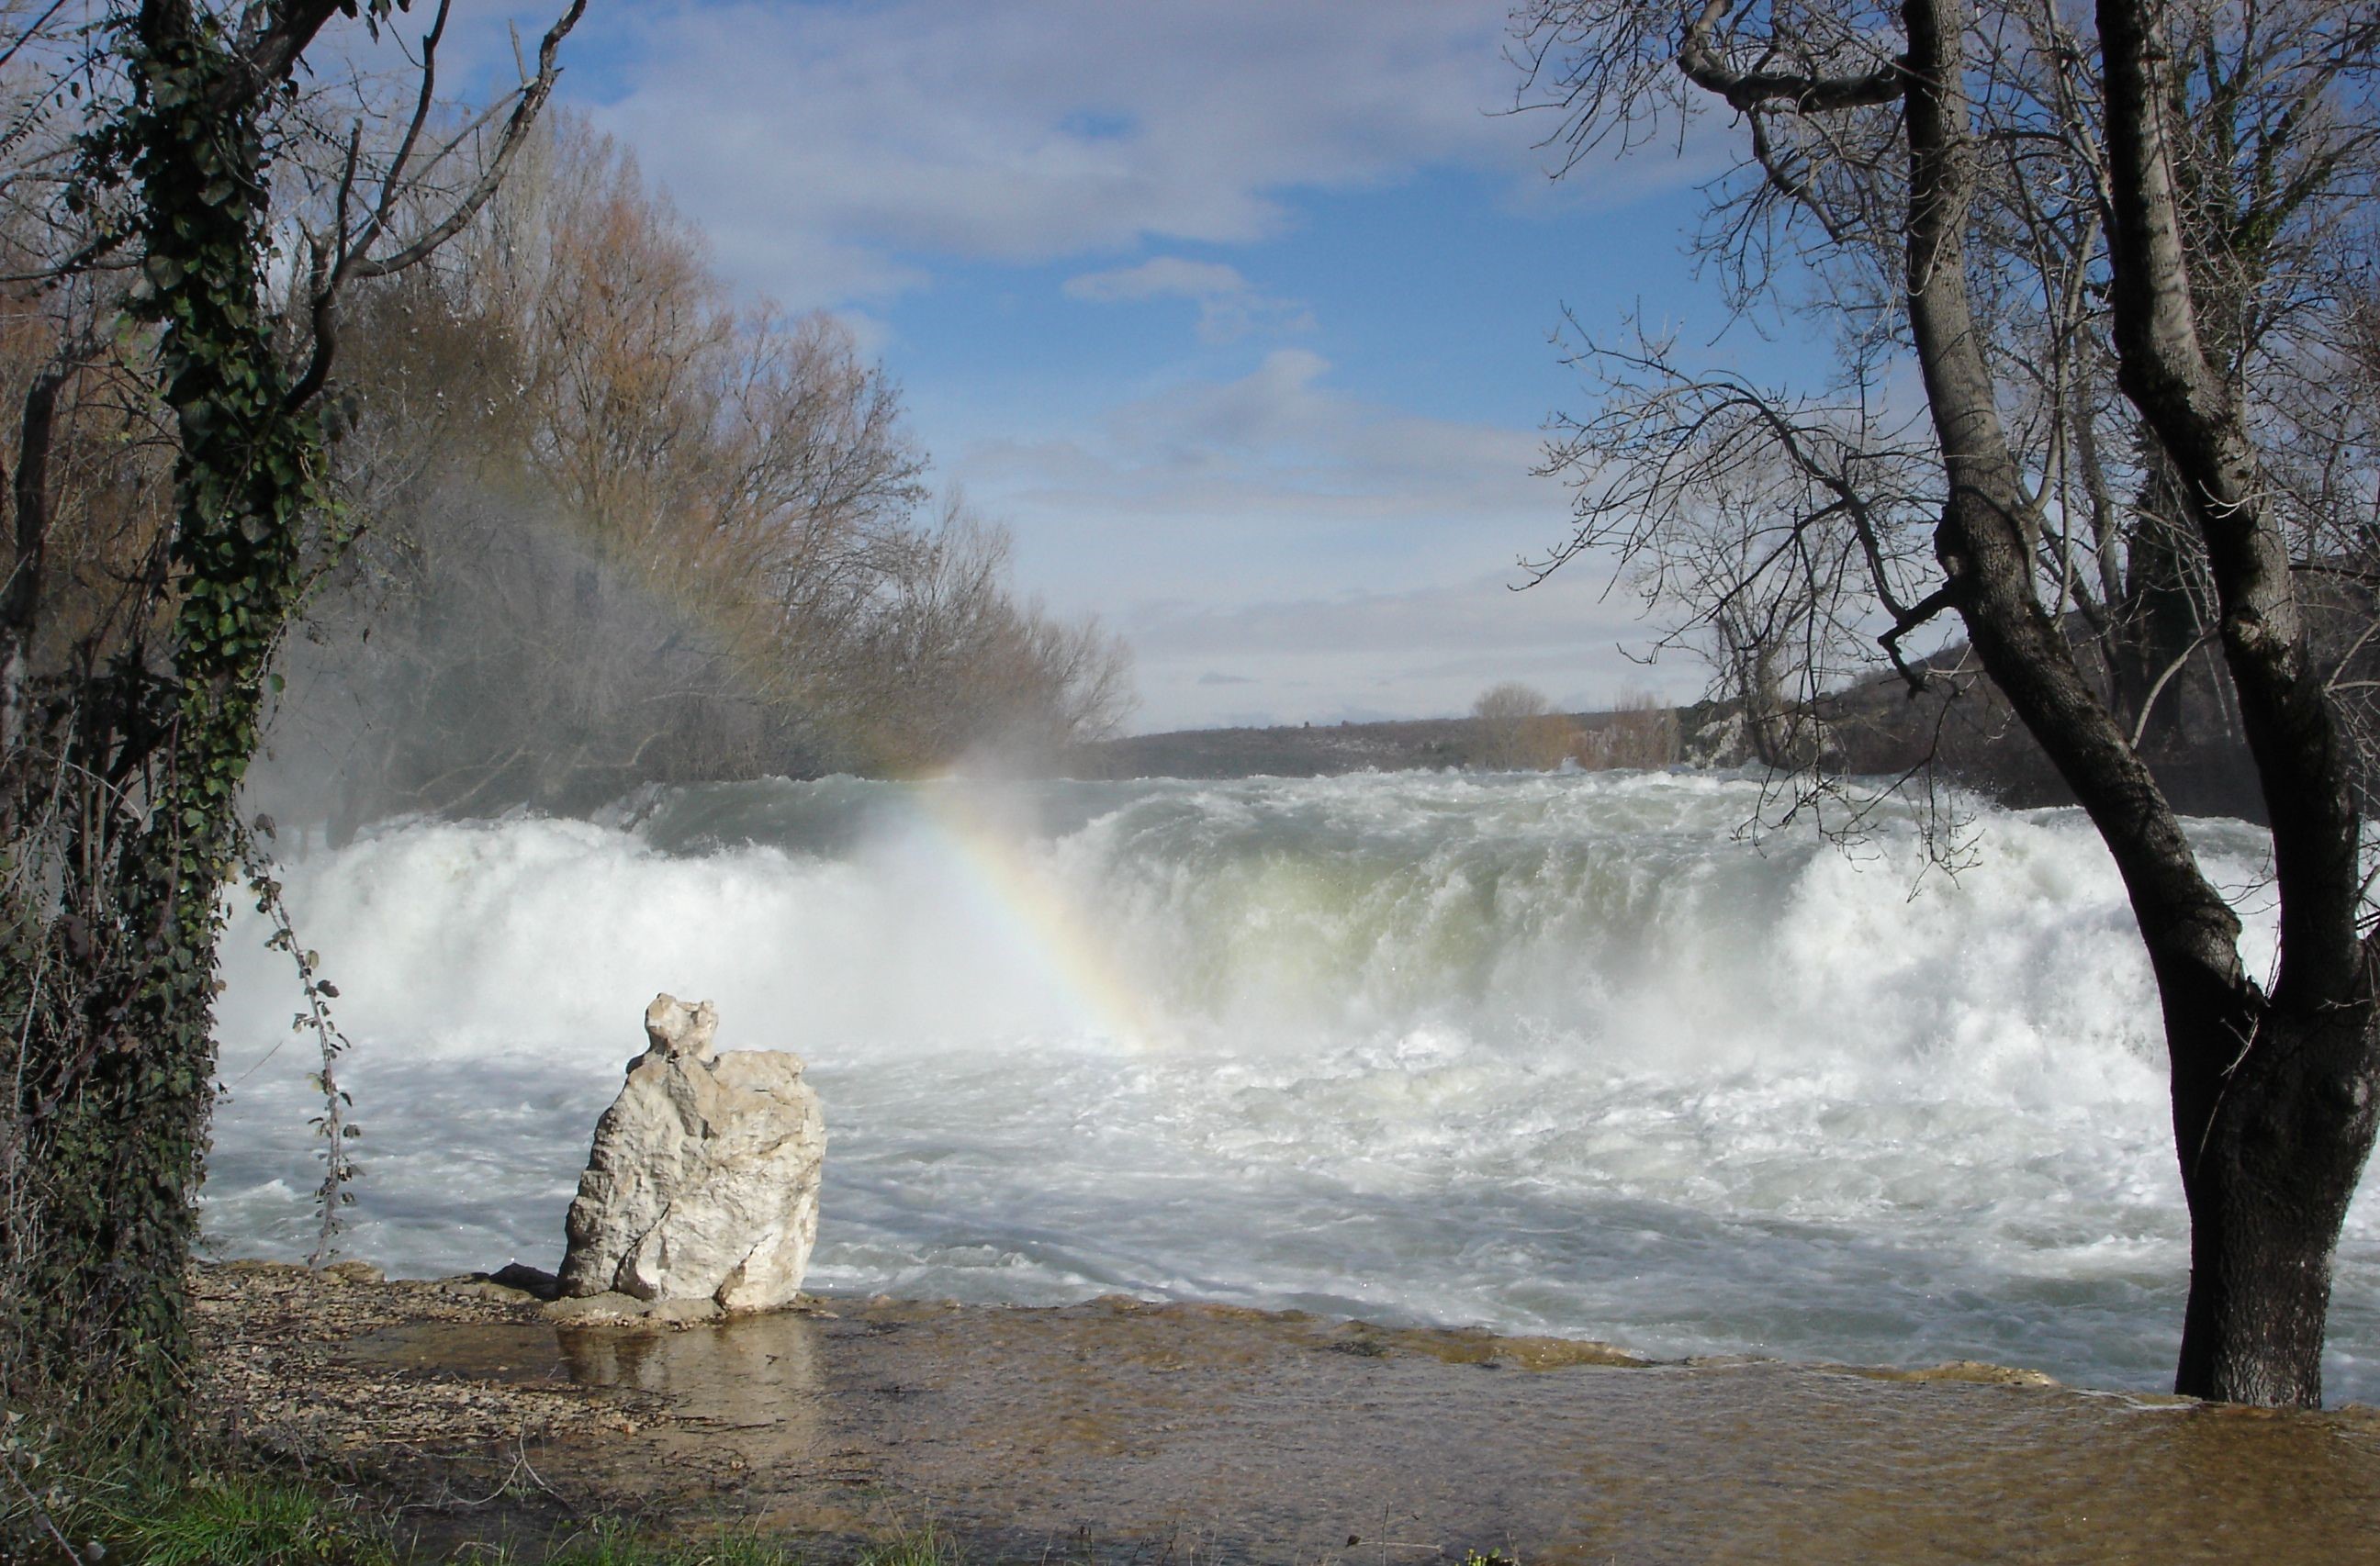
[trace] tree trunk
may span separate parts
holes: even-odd
[[[2374,1138],[2376,1094],[2368,1070],[2374,1044],[2374,1009],[2366,1003],[2302,1019],[2268,1006],[2252,1018],[2254,1042],[2243,1050],[2236,1026],[2200,1014],[2197,1022],[2169,1017],[2168,1029],[2198,1035],[2184,1045],[2194,1056],[2235,1061],[2233,1070],[2204,1075],[2192,1093],[2177,1084],[2175,1123],[2192,1224],[2192,1280],[2176,1382],[2179,1392],[2219,1401],[2318,1407],[2322,1397],[2322,1356],[2336,1241]]]
[[[33,378],[24,396],[18,440],[18,468],[12,484],[15,556],[0,592],[0,755],[15,756],[25,739],[32,646],[40,605],[50,519],[49,456],[55,426],[58,394],[68,373],[67,365],[50,365]],[[0,805],[0,825],[6,821],[6,807]]]
[[[269,659],[299,599],[299,528],[319,465],[313,422],[287,408],[258,263],[267,197],[258,97],[214,23],[183,0],[146,0],[128,33],[128,71],[135,91],[122,134],[140,189],[145,266],[153,281],[164,399],[176,415],[180,443],[171,557],[178,577],[170,674],[156,674],[128,657],[115,677],[124,717],[80,764],[139,779],[140,819],[121,821],[79,886],[101,931],[91,956],[60,965],[88,980],[72,1002],[50,1001],[25,1030],[23,1097],[36,1242],[23,1313],[38,1369],[53,1387],[82,1400],[85,1418],[132,1447],[169,1455],[190,1390],[184,1291],[213,1095],[212,962],[221,892],[235,866],[237,790],[257,743]]]
[[[2174,457],[2193,524],[2209,541],[2229,657],[2273,821],[2282,905],[2282,975],[2269,999],[2244,972],[2238,952],[2239,919],[2204,874],[2170,806],[2038,601],[2027,493],[2003,427],[1968,295],[1965,228],[1973,183],[1972,131],[1961,80],[1965,12],[1961,0],[1907,0],[1908,281],[1911,322],[1949,484],[1936,546],[1979,659],[2087,810],[2116,861],[2157,977],[2168,1037],[2178,1144],[2192,1220],[2194,1266],[2179,1390],[2235,1402],[2318,1403],[2331,1249],[2372,1140],[2373,1099],[2380,1091],[2369,984],[2355,937],[2357,822],[2331,716],[2308,674],[2287,558],[2251,501],[2253,458],[2229,410],[2211,407],[2191,341],[2186,278],[2162,274],[2181,265],[2168,198],[2142,191],[2162,170],[2138,118],[2119,131],[2140,81],[2141,19],[2123,0],[2102,0],[2103,35],[2110,39],[2110,124],[2119,168],[2117,312],[2124,385]],[[2131,76],[2119,67],[2118,40],[2134,53]],[[2134,30],[2127,40],[2107,18],[2119,11]]]
[[[2192,1289],[2177,1389],[2240,1402],[2318,1403],[2332,1246],[2373,1142],[2374,1099],[2380,1094],[2380,1044],[2373,1030],[2372,953],[2360,937],[2362,826],[2351,780],[2352,757],[2310,649],[2288,543],[2266,504],[2260,462],[2239,398],[2206,350],[2193,299],[2189,255],[2170,159],[2160,13],[2151,0],[2099,0],[2109,178],[2112,319],[2120,384],[2168,456],[2189,522],[2205,542],[2226,658],[2272,828],[2281,930],[2279,966],[2271,995],[2236,1012],[2227,1038],[2208,1038],[2210,1014],[2166,1001],[2179,1149],[2193,1221]]]
[[[2175,104],[2161,79],[2172,50],[2159,0],[2096,0],[2101,72],[2059,49],[2055,68],[2078,99],[2074,125],[2104,131],[2107,282],[2119,384],[2171,467],[2173,569],[2142,560],[2143,593],[2162,615],[2160,673],[2195,636],[2187,589],[2209,585],[2227,671],[2271,827],[2280,924],[2279,964],[2268,995],[2240,961],[2239,917],[2204,873],[2180,820],[2043,599],[2045,519],[2000,414],[2007,395],[1976,320],[1972,242],[1983,143],[1972,91],[2004,91],[2005,11],[1979,32],[1965,0],[1900,0],[1905,51],[1849,75],[1805,74],[1833,52],[1813,46],[1806,14],[1712,0],[1689,10],[1674,59],[1684,78],[1753,118],[1755,157],[1786,201],[1812,210],[1834,244],[1851,248],[1875,234],[1880,208],[1855,204],[1840,225],[1792,156],[1776,162],[1761,143],[1762,114],[1817,119],[1897,103],[1908,158],[1905,191],[1862,187],[1900,205],[1904,304],[1945,486],[1932,543],[1945,580],[1896,637],[1941,605],[1956,610],[1983,666],[2074,793],[2114,858],[2156,977],[2167,1028],[2178,1151],[2193,1220],[2193,1287],[2179,1385],[2207,1396],[2267,1402],[2316,1402],[2332,1245],[2373,1141],[2380,1065],[2373,999],[2380,941],[2358,930],[2367,906],[2355,753],[2310,649],[2289,540],[2272,510],[2244,396],[2206,352],[2193,311],[2189,244],[2167,143]],[[1583,5],[1545,10],[1586,39],[1572,100],[1580,127],[1633,134],[1645,100],[1633,63],[1666,11]],[[2113,538],[2113,508],[2100,485],[2092,499],[2102,542]],[[2351,49],[2328,68],[2361,68]],[[1845,143],[1818,140],[1814,160]]]

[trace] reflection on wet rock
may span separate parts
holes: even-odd
[[[701,1404],[707,1415],[740,1426],[788,1424],[824,1393],[815,1340],[821,1323],[803,1315],[779,1314],[672,1331],[617,1328],[563,1329],[558,1334],[564,1366],[572,1380],[585,1385],[615,1386],[675,1396]]]
[[[1913,1375],[1742,1361],[1646,1366],[1595,1343],[1380,1328],[1302,1315],[1109,1298],[1056,1309],[983,1308],[880,1300],[672,1329],[563,1329],[561,1358],[574,1380],[666,1396],[675,1421],[662,1448],[576,1447],[574,1459],[632,1494],[662,1495],[675,1463],[734,1475],[737,1508],[780,1525],[868,1529],[930,1516],[991,1558],[1155,1559],[1171,1550],[1209,1560],[1378,1561],[1382,1539],[1457,1560],[1471,1548],[1538,1562],[1627,1560],[2380,1560],[2369,1521],[2380,1509],[2380,1420],[2368,1410],[2283,1414],[2066,1390],[2028,1373],[1968,1362]]]

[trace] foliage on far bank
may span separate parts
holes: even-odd
[[[1557,712],[1545,694],[1521,682],[1506,681],[1488,688],[1474,703],[1472,746],[1467,764],[1500,771],[1546,771],[1566,766],[1585,771],[1658,769],[1680,759],[1680,728],[1675,712],[1650,694],[1633,694],[1593,720]]]
[[[274,745],[280,780],[301,782],[298,808],[347,826],[395,811],[587,807],[644,783],[844,771],[894,775],[928,771],[990,746],[1037,751],[1110,734],[1129,702],[1124,649],[1093,622],[1062,620],[1025,599],[1012,582],[1007,535],[954,496],[935,501],[896,386],[837,319],[736,304],[695,230],[646,186],[631,158],[580,126],[546,136],[478,221],[431,262],[357,296],[348,312],[343,471],[365,533],[315,610]]]
[[[1717,710],[1707,703],[1685,710],[1665,707],[1652,695],[1628,696],[1613,710],[1530,715],[1524,723],[1524,745],[1516,748],[1503,721],[1489,716],[1186,730],[1129,736],[1077,747],[1061,759],[1060,775],[1083,778],[1216,778],[1331,776],[1361,771],[1612,770],[1658,769],[1680,763],[1714,764],[1710,757],[1690,753],[1690,742],[1704,733]]]

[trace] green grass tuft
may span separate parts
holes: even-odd
[[[108,1566],[961,1566],[962,1554],[949,1536],[931,1525],[897,1527],[857,1553],[771,1538],[747,1523],[716,1529],[684,1524],[639,1526],[615,1518],[597,1518],[561,1538],[467,1540],[433,1554],[400,1542],[360,1493],[212,1457],[177,1474],[93,1455],[92,1443],[61,1444],[53,1430],[22,1419],[0,1421],[0,1562],[68,1566],[103,1559]]]
[[[208,1475],[163,1491],[151,1491],[108,1508],[98,1522],[103,1535],[138,1566],[246,1566],[263,1561],[337,1563],[341,1566],[381,1566],[393,1559],[383,1546],[356,1531],[341,1509],[313,1489],[267,1476]]]
[[[957,1566],[960,1558],[953,1544],[929,1524],[915,1530],[904,1528],[888,1540],[868,1548],[860,1556],[856,1566]]]
[[[771,1542],[747,1530],[736,1529],[695,1539],[662,1542],[640,1536],[625,1524],[601,1519],[582,1534],[562,1544],[545,1556],[545,1566],[795,1566],[804,1559],[784,1546]]]

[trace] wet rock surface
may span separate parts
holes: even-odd
[[[1748,1361],[1648,1366],[1598,1344],[1455,1330],[1399,1329],[1231,1307],[1107,1300],[1048,1310],[840,1300],[716,1322],[588,1325],[551,1320],[535,1292],[475,1278],[391,1285],[253,1265],[204,1269],[197,1280],[212,1407],[269,1450],[335,1455],[352,1469],[413,1487],[425,1516],[504,1486],[570,1517],[605,1511],[708,1525],[734,1519],[839,1540],[931,1524],[958,1536],[975,1560],[1434,1560],[1477,1548],[1533,1562],[1628,1560],[2380,1561],[2380,1416],[2366,1409],[2281,1414],[2064,1390],[1991,1366],[1875,1372]]]

